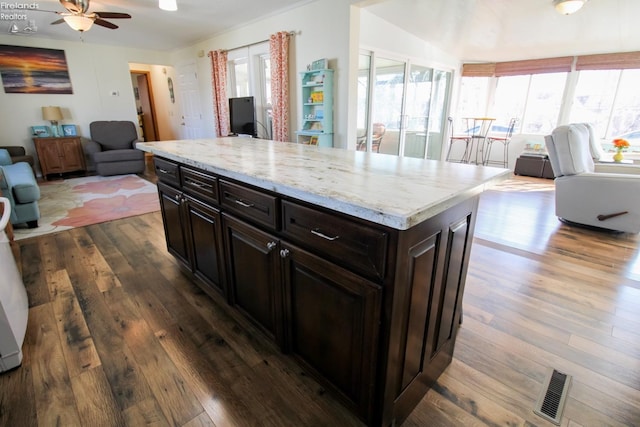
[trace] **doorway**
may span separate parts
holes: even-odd
[[[130,73],[133,87],[138,117],[139,136],[142,141],[158,141],[158,129],[153,99],[153,92],[151,84],[150,73],[147,71],[131,71]]]
[[[377,56],[372,52],[362,52],[359,57],[358,92],[358,134],[357,149],[409,157],[441,160],[444,136],[446,129],[446,112],[449,106],[449,95],[451,83],[451,72],[420,65],[407,60],[388,58]]]

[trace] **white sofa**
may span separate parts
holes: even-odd
[[[555,176],[556,215],[561,219],[575,223],[611,230],[633,233],[640,233],[640,200],[637,196],[640,192],[640,175],[619,173],[610,173],[596,172],[590,148],[590,131],[584,124],[572,124],[559,127],[545,137],[545,142]],[[610,165],[619,167],[625,165]],[[623,170],[628,168],[616,169]]]

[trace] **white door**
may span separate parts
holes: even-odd
[[[177,84],[181,99],[182,113],[180,123],[180,139],[195,139],[202,138],[204,134],[203,123],[196,67],[193,63],[176,67],[178,86]]]

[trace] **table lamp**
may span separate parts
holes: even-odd
[[[58,128],[58,121],[63,119],[62,113],[60,107],[56,106],[49,106],[47,107],[42,107],[42,113],[43,119],[51,122],[52,128],[52,136],[56,137],[60,136]]]

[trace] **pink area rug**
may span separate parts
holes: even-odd
[[[135,175],[106,177],[94,176],[39,183],[41,191],[41,199],[39,203],[41,214],[38,228],[30,229],[20,225],[13,228],[16,240],[89,225],[143,214],[156,211],[160,209],[156,185]]]

